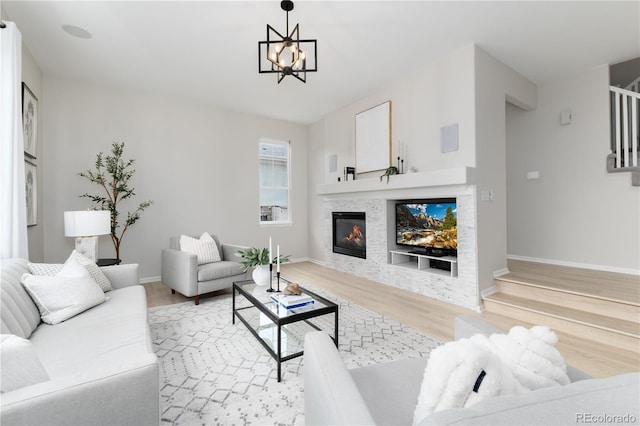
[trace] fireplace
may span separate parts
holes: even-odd
[[[364,212],[333,212],[333,252],[356,257],[366,259],[366,221]]]

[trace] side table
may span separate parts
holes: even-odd
[[[97,259],[96,263],[99,267],[115,265],[119,265],[121,263],[121,259],[111,258],[105,258],[103,259]]]

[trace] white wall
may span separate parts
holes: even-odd
[[[154,203],[125,235],[121,249],[122,261],[140,263],[142,278],[160,276],[160,250],[167,246],[171,235],[198,234],[206,231],[218,234],[223,242],[266,247],[270,235],[283,252],[297,258],[307,258],[307,155],[306,126],[220,110],[185,100],[144,93],[101,87],[44,76],[44,147],[45,261],[63,261],[73,247],[73,239],[63,237],[63,211],[90,207],[90,200],[78,197],[85,192],[100,193],[99,187],[78,176],[79,172],[92,169],[98,152],[108,152],[113,141],[125,141],[125,158],[135,158],[135,175],[131,181],[136,193],[134,200],[121,208],[132,211],[140,201],[151,199]],[[292,212],[294,223],[290,226],[258,226],[258,140],[261,136],[292,141]],[[101,236],[98,257],[114,257],[115,252],[108,236]]]
[[[507,108],[508,170],[508,251],[510,255],[600,269],[640,274],[640,188],[631,186],[631,176],[627,173],[606,173],[606,161],[610,144],[609,128],[608,65],[602,65],[566,79],[538,86],[538,109],[526,112],[513,108]],[[561,126],[559,116],[564,109],[572,112],[572,124]],[[539,171],[540,180],[526,180],[527,171]]]
[[[477,220],[478,288],[480,296],[483,291],[493,287],[493,274],[507,269],[507,236],[506,115],[505,111],[507,101],[527,109],[536,108],[536,86],[531,82],[482,50],[476,47],[475,52],[475,80],[476,150],[477,166],[475,180],[476,184]],[[494,199],[483,202],[482,191],[491,191]]]

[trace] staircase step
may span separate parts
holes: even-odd
[[[484,298],[484,304],[487,311],[536,324],[545,325],[554,330],[563,332],[584,338],[611,345],[622,349],[640,353],[640,327],[638,323],[582,311],[558,305],[500,293],[496,293]]]
[[[556,347],[561,353],[566,363],[591,374],[595,377],[607,377],[628,372],[630,365],[635,365],[632,371],[640,371],[640,359],[638,351],[630,351],[612,347],[604,344],[560,331],[553,329],[559,338]],[[485,311],[479,316],[506,332],[514,326],[518,325],[530,328],[535,324],[524,321]]]
[[[522,260],[508,259],[508,267],[511,272],[498,278],[507,279],[514,282],[542,287],[579,295],[617,302],[640,307],[640,276],[634,275],[549,264],[545,264]]]
[[[499,294],[509,295],[551,304],[557,304],[560,300],[563,307],[578,310],[640,324],[640,308],[638,304],[602,297],[581,292],[572,291],[556,286],[550,286],[543,284],[541,279],[524,274],[515,272],[504,275],[495,279],[496,287]]]

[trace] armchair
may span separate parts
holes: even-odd
[[[197,256],[180,250],[180,237],[170,237],[170,248],[162,249],[161,268],[161,281],[172,289],[172,293],[178,292],[187,297],[195,297],[195,305],[199,305],[200,295],[226,288],[231,288],[234,281],[247,279],[247,272],[243,272],[243,267],[235,253],[239,250],[246,249],[247,247],[229,244],[222,244],[216,235],[211,234],[215,241],[222,261],[198,265]]]

